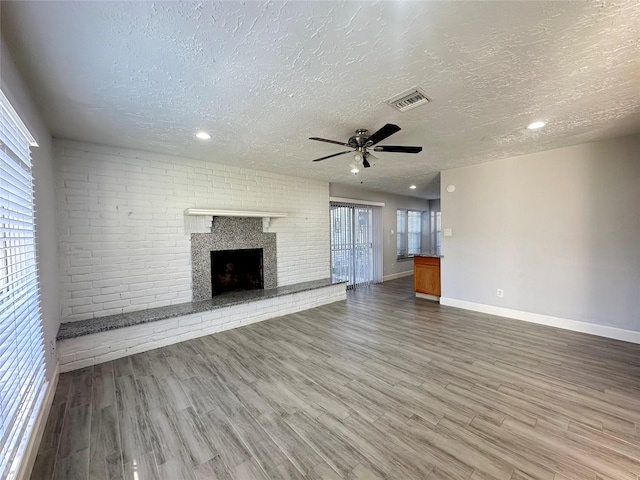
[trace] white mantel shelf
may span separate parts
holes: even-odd
[[[268,232],[270,227],[271,220],[275,218],[281,218],[289,216],[284,212],[274,212],[252,211],[227,210],[209,209],[187,208],[185,212],[186,215],[191,216],[211,216],[212,218],[217,217],[259,217],[263,219],[263,231]]]
[[[288,214],[283,212],[272,212],[250,211],[224,210],[188,208],[186,211],[186,215],[211,216],[240,217],[251,217],[274,218],[288,217]]]

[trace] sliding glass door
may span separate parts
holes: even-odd
[[[363,205],[331,202],[331,269],[333,282],[347,282],[348,288],[380,282],[382,278],[382,261],[379,223],[380,213],[380,208]]]

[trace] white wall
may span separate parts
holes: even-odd
[[[273,220],[269,231],[277,233],[278,265],[278,285],[285,285],[330,277],[329,242],[329,183],[227,166],[183,158],[57,139],[55,145],[62,321],[73,321],[191,301],[190,232],[210,232],[211,217],[185,217],[184,210],[189,207],[286,212],[290,216]]]
[[[4,40],[1,40],[0,67],[1,88],[23,121],[38,141],[39,147],[31,149],[33,168],[34,184],[37,259],[40,288],[47,375],[47,379],[51,380],[58,361],[49,346],[55,341],[60,322],[59,305],[57,260],[56,219],[52,149],[51,144],[51,136],[34,103],[29,92],[16,67]]]
[[[453,229],[453,237],[443,237],[442,294],[445,299],[452,299],[634,331],[640,331],[640,135],[584,144],[441,172],[442,229]],[[445,189],[450,183],[456,186],[455,192],[447,193]],[[498,298],[495,291],[504,289],[504,298]]]
[[[382,210],[383,236],[383,276],[390,276],[413,271],[413,259],[397,260],[397,240],[396,236],[397,214],[397,209],[411,209],[429,211],[429,201],[424,199],[397,195],[369,190],[355,186],[339,184],[330,184],[330,196],[369,201],[384,202],[385,204]]]

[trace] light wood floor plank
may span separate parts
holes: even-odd
[[[410,277],[348,292],[347,300],[217,334],[188,341],[61,375],[31,479],[109,480],[163,478],[174,480],[231,479],[359,480],[363,479],[454,480],[640,480],[640,346],[623,342],[447,307],[414,297]]]

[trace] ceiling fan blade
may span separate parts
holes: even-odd
[[[367,146],[371,146],[376,144],[397,132],[401,130],[399,126],[392,124],[386,124],[381,128],[370,136],[367,141]]]
[[[371,153],[367,151],[366,150],[363,154],[363,159],[362,163],[364,168],[368,168],[372,166],[369,161],[370,160],[374,161],[379,160],[378,158]]]
[[[387,145],[383,146],[376,146],[373,151],[380,152],[385,152],[406,153],[414,153],[414,154],[422,152],[422,147],[418,146],[390,146]]]
[[[318,137],[309,137],[309,139],[313,140],[318,141],[335,144],[345,146],[349,146],[349,144],[347,143],[331,140]]]
[[[352,153],[352,150],[348,150],[350,151],[345,151],[330,155],[313,160],[315,162],[323,160],[337,156],[349,153]]]

